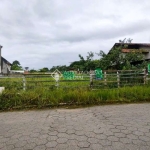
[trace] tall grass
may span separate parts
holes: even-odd
[[[4,110],[20,108],[22,109],[31,107],[32,108],[54,107],[56,107],[64,104],[69,106],[72,105],[98,105],[102,104],[119,103],[123,103],[144,102],[150,102],[150,87],[148,86],[135,86],[133,87],[126,87],[115,89],[106,89],[94,90],[78,88],[79,89],[66,89],[68,88],[63,89],[59,89],[37,88],[33,89],[24,91],[22,90],[18,91],[17,89],[7,89],[1,94],[0,95],[0,110]]]

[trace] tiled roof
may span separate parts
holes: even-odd
[[[150,47],[150,43],[115,43],[113,47],[115,46],[124,45],[134,45],[143,46]]]
[[[111,49],[108,53],[108,55],[115,46],[117,47],[118,46],[127,46],[128,49],[138,49],[143,46],[144,47],[150,47],[150,43],[115,43]]]

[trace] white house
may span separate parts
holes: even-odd
[[[0,74],[9,74],[10,72],[11,66],[12,64],[4,58],[1,56],[1,51],[2,47],[0,44]]]

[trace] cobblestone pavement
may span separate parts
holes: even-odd
[[[150,104],[138,104],[118,105],[100,106],[87,108],[77,109],[64,109],[46,110],[10,112],[0,112],[0,149],[5,150],[46,150],[81,150],[79,149],[88,150],[150,150]]]

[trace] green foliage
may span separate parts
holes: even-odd
[[[39,72],[48,72],[50,70],[46,67],[45,67],[41,69],[40,68]]]
[[[13,61],[11,68],[11,70],[23,70],[22,66],[21,66],[19,61],[15,60],[16,61]]]
[[[131,43],[132,41],[132,39],[128,38],[127,40],[126,38],[123,40],[119,40],[120,46],[116,46],[111,49],[108,54],[101,50],[100,51],[99,53],[95,53],[101,58],[98,60],[93,60],[94,56],[94,53],[90,51],[86,57],[86,60],[80,53],[79,56],[80,60],[79,61],[75,61],[70,64],[71,65],[63,69],[62,71],[69,70],[74,70],[78,71],[78,70],[82,71],[86,71],[95,70],[95,68],[100,68],[103,70],[112,69],[119,70],[138,69],[145,68],[147,64],[145,61],[144,61],[142,52],[139,50],[133,50],[129,52],[131,53],[122,53],[122,49],[126,48],[128,47],[126,43]],[[59,67],[61,70],[61,66],[60,66],[56,68],[59,70]]]
[[[90,51],[86,57],[86,59],[84,59],[84,57],[79,54],[79,56],[80,60],[78,61],[72,62],[68,68],[75,70],[86,71],[94,70],[95,68],[99,66],[99,61],[97,60],[93,60],[94,56],[94,53]]]
[[[145,61],[142,61],[144,57],[142,53],[142,52],[134,50],[129,52],[129,53],[126,54],[122,53],[122,49],[125,48],[127,48],[127,45],[125,44],[123,44],[119,46],[116,46],[112,49],[110,51],[107,55],[103,54],[105,53],[101,51],[99,55],[103,56],[102,57],[100,61],[100,67],[105,70],[109,69],[110,68],[118,70],[122,70],[122,69],[126,70],[135,69],[139,69],[145,66]]]
[[[19,89],[17,90],[22,89],[22,84],[23,86],[22,82],[22,78],[1,78],[0,81],[0,88],[1,86],[6,88],[7,89],[11,90],[12,89]]]
[[[32,73],[36,73],[37,71],[38,70],[32,69],[28,72]]]
[[[62,72],[62,71],[66,71],[69,70],[67,66],[65,65],[61,65],[63,66],[53,66],[50,70],[50,72],[54,72],[56,69]]]
[[[65,89],[49,90],[46,88],[37,88],[33,90],[29,90],[23,91],[24,90],[19,91],[15,89],[7,90],[6,90],[1,94],[0,95],[0,110],[6,110],[20,108],[20,109],[27,108],[36,108],[51,107],[55,107],[59,106],[63,104],[68,105],[97,105],[102,104],[119,103],[123,103],[144,102],[150,102],[150,95],[149,90],[150,92],[150,86],[136,86],[132,87],[125,87],[117,89],[104,89],[92,91],[87,89],[87,90],[79,88],[77,89]]]

